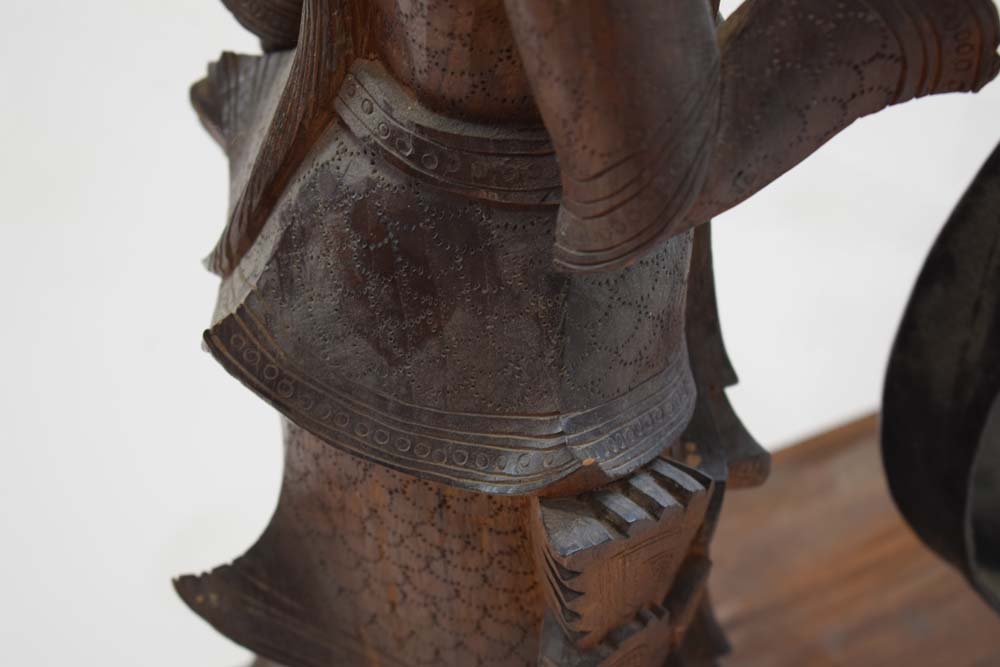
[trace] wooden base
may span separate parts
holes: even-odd
[[[771,477],[762,488],[729,494],[713,547],[714,567],[711,584],[718,615],[733,646],[732,654],[723,662],[726,667],[840,666],[971,667],[1000,665],[1000,621],[958,574],[922,545],[900,517],[888,493],[879,453],[876,417],[869,417],[775,454]]]

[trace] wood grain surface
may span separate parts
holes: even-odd
[[[889,496],[879,454],[876,416],[870,416],[776,454],[770,479],[762,488],[729,494],[712,550],[715,563],[711,582],[717,611],[734,649],[723,664],[727,667],[828,666],[982,667],[1000,665],[1000,619],[974,594],[961,577],[922,545],[901,518]]]

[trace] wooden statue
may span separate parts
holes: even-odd
[[[991,0],[748,0],[724,22],[711,2],[695,0],[224,0],[239,21],[262,39],[263,56],[225,54],[191,90],[201,121],[230,157],[230,219],[207,263],[223,279],[206,346],[225,369],[278,410],[284,417],[286,462],[282,494],[271,524],[255,546],[230,565],[176,581],[183,600],[218,630],[267,659],[289,667],[372,666],[625,666],[710,665],[727,649],[706,593],[711,537],[726,489],[758,485],[767,477],[769,458],[735,417],[723,391],[736,381],[720,337],[712,274],[709,220],[764,187],[860,116],[926,94],[977,90],[998,74],[998,20]]]

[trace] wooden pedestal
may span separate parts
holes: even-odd
[[[713,548],[714,567],[711,584],[716,610],[732,644],[732,653],[723,663],[725,667],[885,666],[890,667],[985,667],[1000,664],[1000,621],[953,570],[922,545],[900,517],[887,491],[878,446],[877,417],[871,416],[775,454],[771,477],[762,488],[728,494]]]

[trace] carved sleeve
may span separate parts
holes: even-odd
[[[715,42],[709,3],[672,0],[619,2],[612,0],[506,0],[511,22],[544,121],[554,141],[560,164],[564,194],[556,231],[555,261],[567,270],[592,271],[625,266],[658,241],[684,231],[743,201],[804,159],[854,120],[892,105],[929,94],[978,90],[997,75],[998,15],[992,0],[747,0],[722,26]]]
[[[719,88],[719,63],[713,13],[709,3],[673,0],[505,0],[509,17],[540,111],[554,143],[560,164],[564,196],[557,223],[555,261],[569,270],[597,270],[622,266],[677,228],[703,186],[716,130]]]
[[[891,105],[929,94],[978,90],[997,75],[1000,59],[997,55],[998,27],[996,6],[989,0],[748,0],[723,25],[720,32],[722,59],[722,94],[720,127],[705,188],[687,218],[691,227],[743,201],[790,169],[855,120]]]
[[[298,44],[279,99],[241,191],[235,194],[235,203],[222,237],[208,260],[209,268],[223,276],[230,274],[259,233],[272,209],[305,154],[334,115],[334,100],[345,75],[353,50],[351,22],[356,19],[350,15],[348,0],[305,0],[302,7]],[[203,102],[200,107],[209,109],[212,105]]]

